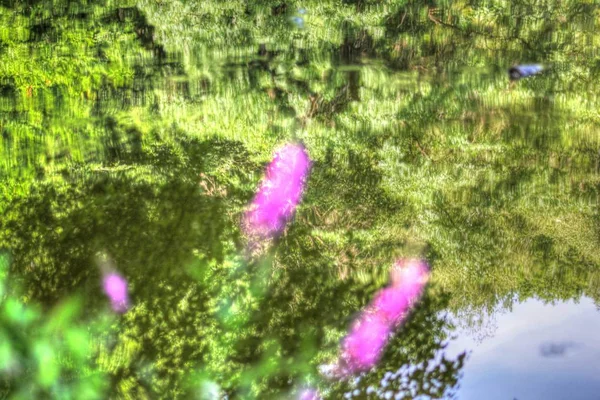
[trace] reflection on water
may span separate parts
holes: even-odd
[[[563,301],[583,297],[600,301],[599,213],[600,179],[598,4],[549,0],[543,7],[529,1],[443,2],[394,1],[290,2],[201,1],[73,2],[5,1],[0,5],[0,214],[0,246],[11,254],[11,274],[23,287],[23,301],[40,303],[46,309],[73,293],[84,292],[82,303],[90,317],[106,308],[93,255],[109,253],[127,285],[128,310],[112,332],[111,346],[100,346],[99,367],[110,376],[110,393],[125,398],[175,398],[183,393],[184,376],[195,370],[231,398],[283,398],[296,388],[315,387],[332,399],[357,391],[359,396],[384,396],[440,398],[457,389],[464,368],[467,389],[478,352],[468,361],[458,347],[452,356],[444,352],[454,323],[439,313],[448,310],[487,344],[501,337],[505,317],[537,330],[532,318],[501,311],[532,306],[526,300]],[[333,362],[349,324],[386,283],[391,262],[402,257],[425,258],[431,266],[431,286],[406,325],[390,341],[376,369],[366,372],[358,383],[321,380],[317,366]],[[285,228],[258,260],[243,259],[245,234],[239,227],[275,149],[288,142],[302,143],[312,161],[299,204],[285,214]],[[585,353],[587,341],[576,335],[554,336],[571,328],[559,311],[548,314],[551,335],[525,347],[538,362],[518,364],[522,375],[543,378],[547,363],[569,362]],[[479,399],[513,390],[483,366]],[[538,75],[537,66],[518,72],[529,77],[509,82],[508,69],[531,62],[551,66]],[[590,362],[572,372],[573,383],[592,385]],[[488,353],[501,366],[514,352]],[[589,310],[587,300],[568,309]]]
[[[572,348],[577,347],[577,344],[572,342],[561,342],[555,343],[549,342],[551,343],[545,343],[540,346],[540,352],[542,356],[547,357],[560,357],[566,355],[567,351],[571,350]]]
[[[491,336],[480,341],[463,332],[448,346],[447,351],[450,355],[470,351],[469,359],[464,368],[460,388],[457,392],[458,398],[467,400],[472,399],[590,399],[597,398],[600,391],[598,376],[600,369],[600,343],[597,336],[600,331],[600,312],[594,301],[588,298],[583,298],[577,302],[571,301],[548,304],[534,298],[513,306],[512,310],[497,318],[497,329]]]
[[[397,332],[386,347],[382,358],[374,369],[355,377],[355,379],[339,383],[326,391],[325,398],[332,399],[342,398],[369,399],[375,398],[408,400],[415,398],[432,399],[451,398],[457,390],[464,366],[468,363],[465,352],[449,354],[446,350],[454,328],[446,313],[438,312],[449,300],[444,296],[434,298],[425,297],[411,315],[408,322]]]

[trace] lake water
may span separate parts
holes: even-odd
[[[592,2],[472,1],[468,2],[354,1],[216,1],[65,2],[5,1],[0,6],[0,245],[8,273],[0,330],[0,397],[79,398],[171,399],[175,398],[296,399],[300,390],[313,387],[324,398],[594,399],[600,387],[598,341],[600,289],[600,150],[598,6]],[[342,380],[328,378],[321,367],[336,363],[349,328],[390,282],[390,271],[396,261],[417,258],[430,265],[429,282],[420,301],[384,345],[373,368]],[[264,193],[258,197],[277,218],[262,218],[278,226],[251,237],[246,216],[258,192],[287,186],[288,198],[270,202]],[[286,144],[302,145],[311,163],[290,154],[277,168],[268,166]],[[105,295],[102,280],[111,271],[117,274],[119,305]],[[40,311],[38,322],[20,325],[17,303]],[[78,304],[50,325],[54,307]],[[511,80],[510,68],[535,64],[522,70],[533,75]],[[264,180],[266,171],[287,169],[282,178]]]
[[[533,298],[517,305],[494,318],[493,327],[487,338],[475,338],[467,332],[460,332],[447,349],[448,354],[457,354],[468,349],[470,355],[463,371],[464,375],[457,393],[460,399],[564,399],[593,399],[599,397],[600,387],[597,376],[600,369],[600,345],[596,333],[600,327],[600,314],[597,306],[590,298],[582,298],[577,301],[559,302],[551,305]]]

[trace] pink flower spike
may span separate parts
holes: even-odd
[[[424,261],[416,260],[399,260],[392,269],[391,276],[392,285],[379,291],[375,296],[372,302],[353,324],[348,335],[343,340],[341,353],[337,365],[333,367],[332,376],[344,377],[373,368],[379,360],[390,336],[394,329],[404,321],[414,303],[419,299],[429,278],[429,268]]]
[[[310,160],[304,147],[298,144],[288,144],[279,149],[276,153],[272,161],[267,168],[265,176],[257,193],[249,209],[244,218],[244,225],[248,234],[264,237],[271,237],[282,230],[294,214],[296,207],[300,201],[310,166]]]
[[[363,313],[354,324],[349,335],[343,340],[341,358],[346,363],[347,372],[352,374],[358,372],[367,370],[373,367],[378,361],[391,332],[391,326],[384,318],[377,314]]]
[[[373,311],[386,320],[390,324],[394,325],[403,319],[403,318],[409,309],[412,298],[409,296],[412,294],[394,287],[389,287],[379,291],[374,300],[372,305]]]
[[[397,325],[401,323],[414,303],[419,299],[429,278],[429,268],[425,262],[418,260],[400,260],[393,266],[391,274],[392,286],[379,291],[374,300],[372,306],[375,312],[379,313],[392,324]]]
[[[129,307],[129,302],[127,288],[127,280],[115,272],[112,272],[105,275],[103,279],[103,288],[111,303],[111,305],[114,311],[121,313],[125,312]]]
[[[429,278],[429,267],[425,261],[416,259],[401,259],[396,262],[392,268],[391,275],[392,286],[395,287],[408,284],[422,287],[426,284]]]

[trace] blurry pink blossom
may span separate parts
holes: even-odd
[[[114,272],[111,272],[104,275],[103,282],[103,287],[106,294],[109,298],[112,307],[114,311],[122,313],[128,309],[129,305],[127,282],[122,276]]]
[[[391,282],[392,286],[411,285],[416,290],[420,290],[428,280],[429,276],[429,267],[425,261],[417,259],[400,259],[393,265],[391,273]]]
[[[410,299],[405,292],[395,287],[389,287],[383,289],[378,292],[372,304],[373,311],[377,313],[389,323],[393,325],[396,321],[400,320],[407,311],[409,307],[409,301]]]
[[[302,194],[306,177],[310,166],[310,160],[304,147],[298,144],[288,144],[279,149],[276,153],[273,160],[266,169],[266,174],[256,195],[249,209],[244,218],[244,225],[248,234],[264,237],[271,237],[283,229],[294,213],[297,205],[300,201]]]
[[[383,317],[387,319],[390,324],[396,325],[402,322],[413,303],[420,298],[423,289],[428,280],[429,274],[429,269],[426,263],[420,260],[411,259],[409,260],[400,260],[392,266],[391,277],[392,285],[379,291],[371,305],[374,311],[378,313]]]
[[[360,371],[369,369],[376,364],[380,357],[391,331],[391,327],[387,320],[386,320],[378,314],[363,313],[353,325],[351,331],[344,340],[342,346],[342,356],[345,369],[348,373],[354,373]]]
[[[349,334],[344,339],[342,345],[342,351],[337,369],[337,375],[345,376],[370,369],[377,363],[382,354],[386,343],[393,330],[404,321],[413,304],[419,299],[429,278],[429,269],[425,261],[415,260],[400,260],[393,266],[391,274],[392,285],[379,291],[372,302],[354,323]]]

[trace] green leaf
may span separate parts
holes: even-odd
[[[38,313],[30,308],[26,307],[19,301],[13,298],[8,298],[5,303],[4,310],[5,315],[9,321],[17,324],[23,326],[27,326],[38,317]]]
[[[60,367],[56,362],[56,357],[55,352],[51,345],[46,341],[40,341],[34,344],[34,354],[37,366],[37,381],[43,388],[48,388],[56,382],[60,373]]]
[[[68,329],[69,325],[73,323],[73,319],[78,315],[82,304],[78,298],[71,298],[64,302],[54,309],[46,325],[47,332],[51,332],[62,331]]]
[[[67,331],[66,335],[66,340],[67,346],[72,355],[80,362],[84,360],[88,355],[89,350],[90,346],[89,339],[87,332],[82,328],[74,328]]]
[[[0,337],[0,371],[5,371],[10,369],[15,366],[17,361],[11,344],[7,337],[2,334]]]

